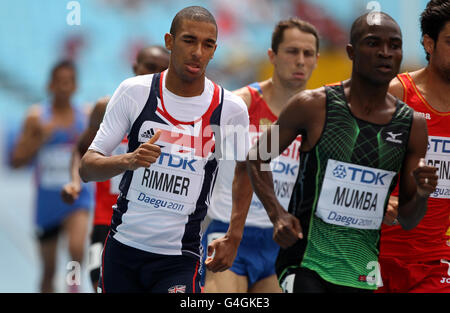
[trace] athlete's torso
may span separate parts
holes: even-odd
[[[298,172],[299,150],[301,142],[300,135],[282,154],[271,162],[271,166],[274,183],[275,192],[279,201],[283,207],[287,209],[292,191]],[[225,161],[220,164],[216,185],[213,194],[210,207],[207,215],[213,219],[221,221],[225,223],[229,223],[231,214],[232,204],[232,198],[231,187],[234,176],[235,162],[231,161]],[[251,95],[251,102],[249,107],[250,131],[250,144],[253,145],[264,130],[264,126],[270,125],[276,121],[277,117],[272,111],[262,96],[262,92],[259,83],[253,83],[247,87]],[[254,193],[252,199],[245,225],[264,228],[269,228],[273,226],[261,202]]]
[[[412,230],[405,231],[399,226],[389,226],[383,225],[381,241],[381,257],[395,257],[405,260],[425,262],[443,258],[450,259],[450,244],[447,232],[450,225],[450,122],[450,112],[438,112],[424,99],[411,77],[408,73],[397,75],[403,86],[403,101],[409,106],[424,116],[427,122],[428,130],[428,147],[426,157],[427,164],[438,168],[437,174],[439,178],[436,191],[430,195],[426,214],[419,224]]]
[[[70,163],[73,146],[86,125],[86,116],[81,111],[74,107],[74,121],[68,128],[58,128],[53,132],[51,136],[40,149],[36,157],[35,178],[38,190],[43,191],[54,191],[58,196],[63,185],[70,181]],[[52,109],[50,103],[47,102],[42,105],[41,119],[44,124],[52,118]]]
[[[165,72],[160,74],[137,76],[124,81],[110,100],[103,122],[90,148],[109,156],[124,134],[128,134],[128,152],[133,152],[143,143],[148,141],[157,130],[161,130],[161,136],[155,144],[161,146],[161,153],[156,162],[149,167],[125,172],[119,186],[120,194],[114,207],[111,225],[111,234],[115,239],[128,246],[153,253],[168,255],[188,255],[199,258],[200,252],[201,223],[205,216],[214,184],[221,153],[228,157],[233,156],[243,161],[248,150],[248,141],[239,141],[248,137],[248,114],[244,103],[241,99],[206,79],[204,92],[200,96],[187,98],[178,96],[168,91],[165,85]],[[244,143],[237,149],[228,149],[228,144],[233,145],[233,141],[224,140],[229,134],[226,123],[234,130],[240,126],[243,133],[235,144]],[[235,138],[231,132],[230,137]]]
[[[286,250],[281,250],[276,264],[279,275],[289,266],[303,266],[315,271],[325,280],[338,285],[366,289],[376,289],[375,282],[370,281],[370,273],[374,268],[369,265],[378,261],[378,248],[379,232],[389,194],[395,185],[395,178],[401,167],[408,142],[413,113],[411,109],[402,103],[397,101],[395,112],[390,122],[384,125],[373,124],[356,118],[349,109],[342,84],[325,86],[326,96],[326,120],[320,139],[310,151],[301,153],[298,179],[289,207],[289,212],[299,218],[305,238]]]

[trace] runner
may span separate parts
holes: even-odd
[[[264,130],[264,126],[270,125],[277,119],[280,112],[291,96],[305,89],[308,81],[317,64],[319,43],[318,34],[314,26],[297,18],[280,21],[275,27],[272,37],[272,47],[268,51],[269,58],[274,67],[274,72],[272,77],[264,81],[255,83],[240,89],[234,92],[244,100],[249,110],[252,142],[256,141],[259,134]],[[233,265],[229,270],[218,273],[206,272],[205,285],[205,292],[281,292],[275,273],[275,262],[279,247],[272,239],[273,227],[259,199],[254,194],[247,218],[243,236]],[[202,239],[204,248],[211,239],[224,234],[228,228],[231,214],[232,196],[230,188],[232,184],[234,171],[234,161],[224,161],[220,166],[219,172],[208,215],[212,220]],[[297,177],[301,137],[298,137],[283,153],[280,157],[271,162],[274,173],[274,181],[277,196],[283,207],[287,209],[293,186]]]
[[[120,185],[120,195],[114,208],[110,232],[104,247],[101,277],[101,288],[103,292],[136,292],[143,291],[159,293],[184,292],[192,293],[200,292],[199,276],[201,253],[201,223],[205,216],[217,171],[219,156],[226,158],[233,157],[237,160],[237,176],[245,175],[245,158],[248,148],[248,113],[244,102],[239,97],[220,87],[205,77],[205,70],[216,49],[217,25],[211,13],[202,7],[195,6],[186,8],[177,13],[172,23],[170,32],[165,35],[166,48],[171,51],[168,70],[160,74],[140,76],[126,80],[118,88],[110,101],[104,119],[92,144],[81,160],[80,176],[86,181],[102,181],[125,172]],[[232,265],[241,238],[250,199],[241,195],[251,195],[250,186],[243,188],[237,184],[231,225],[225,236],[211,243],[208,249],[207,267],[214,272],[225,270]],[[118,156],[108,156],[120,142],[128,132],[128,153]]]
[[[428,148],[426,156],[427,164],[437,167],[439,179],[436,190],[429,196],[427,213],[417,227],[409,231],[405,231],[399,226],[383,226],[380,247],[380,261],[383,286],[378,292],[424,292],[428,293],[443,292],[450,292],[450,239],[446,232],[450,225],[450,119],[450,103],[448,99],[450,84],[450,1],[432,0],[428,4],[421,16],[421,23],[423,42],[428,62],[428,66],[411,73],[403,73],[391,82],[390,93],[401,99],[417,112],[425,117],[428,127]],[[390,221],[397,225],[395,218],[397,213],[394,211]],[[398,196],[398,189],[392,194]]]
[[[350,79],[343,82],[300,93],[291,99],[275,124],[261,136],[257,144],[250,149],[247,163],[254,190],[264,205],[274,226],[274,239],[281,247],[277,260],[277,273],[284,292],[369,292],[376,289],[379,233],[389,195],[394,187],[399,171],[401,196],[399,210],[399,221],[403,228],[412,229],[418,224],[426,211],[428,195],[435,190],[437,179],[436,168],[425,165],[423,161],[427,145],[426,120],[387,92],[390,82],[398,72],[402,58],[402,38],[399,26],[389,15],[380,12],[378,24],[369,24],[368,13],[360,17],[352,25],[350,43],[347,47],[347,53],[353,64],[352,75]],[[265,142],[271,143],[271,136],[277,136],[279,145],[271,154],[279,155],[300,133],[302,140],[299,173],[289,207],[289,213],[284,210],[275,196],[270,169],[261,171],[263,153],[259,155],[258,146]]]
[[[56,268],[57,244],[61,229],[68,235],[68,247],[71,260],[81,263],[84,255],[84,248],[88,229],[89,211],[92,206],[92,192],[88,186],[82,185],[78,199],[71,205],[66,204],[61,200],[60,193],[62,186],[70,180],[69,173],[71,151],[79,136],[85,127],[87,117],[72,103],[72,96],[76,90],[76,71],[72,62],[64,61],[55,65],[52,71],[49,86],[51,98],[45,102],[31,106],[24,123],[23,130],[19,137],[14,149],[12,159],[12,165],[16,168],[35,162],[36,198],[36,213],[37,235],[43,267],[40,285],[40,291],[45,293],[54,291],[53,280]],[[71,291],[77,291],[77,286],[73,285]]]
[[[92,284],[95,291],[97,290],[101,261],[101,252],[108,233],[112,215],[112,207],[116,202],[119,192],[119,184],[122,176],[114,176],[111,180],[96,183],[95,202],[93,225],[91,236],[91,244],[89,250],[89,262],[88,267]],[[71,181],[62,188],[62,198],[66,203],[71,204],[79,197],[82,183],[78,172],[80,160],[93,140],[98,130],[106,109],[110,97],[106,97],[98,100],[90,116],[89,125],[80,137],[74,150],[73,149],[71,168]],[[167,69],[169,61],[169,53],[163,46],[152,46],[141,49],[137,55],[136,61],[133,65],[133,70],[136,75],[144,75],[161,72]],[[112,155],[119,155],[127,152],[127,147],[128,141],[126,136],[119,145],[112,153]]]

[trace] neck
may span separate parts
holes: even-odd
[[[349,102],[352,107],[357,106],[359,107],[367,113],[369,113],[380,108],[380,105],[385,104],[389,86],[389,83],[383,84],[375,84],[360,76],[354,73],[351,79],[348,83],[350,84]]]
[[[448,90],[450,90],[450,81],[446,81],[439,72],[430,65],[423,69],[424,82],[427,90],[437,98],[442,100],[441,103],[447,103],[447,109],[448,107]]]
[[[305,85],[293,87],[286,84],[283,84],[281,80],[275,75],[270,79],[270,85],[271,87],[269,93],[270,106],[274,108],[282,109],[288,102],[290,98],[301,91],[305,90]]]
[[[184,80],[177,75],[174,69],[170,69],[166,73],[166,77],[165,86],[168,90],[176,95],[183,97],[192,97],[201,95],[203,93],[205,82],[205,76],[203,75],[197,79],[191,80],[193,81]]]
[[[63,111],[70,109],[71,109],[71,104],[70,97],[61,96],[57,96],[55,95],[53,99],[52,105],[54,110]]]

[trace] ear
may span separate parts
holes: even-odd
[[[136,62],[134,62],[133,65],[132,69],[133,69],[134,74],[137,75],[137,67],[138,67]]]
[[[314,69],[317,67],[319,58],[320,57],[320,53],[317,53],[315,62],[314,67]]]
[[[426,51],[430,56],[433,54],[435,47],[435,42],[432,38],[427,35],[424,35],[423,38],[423,44],[424,48]]]
[[[172,50],[174,38],[170,33],[166,33],[164,37],[165,43],[165,47],[170,51]]]
[[[270,47],[267,52],[267,54],[272,65],[274,65],[275,58],[276,56],[276,54]]]
[[[349,58],[349,59],[353,61],[354,57],[354,49],[352,45],[350,44],[349,43],[346,47],[346,51]]]

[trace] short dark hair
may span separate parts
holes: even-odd
[[[206,9],[200,6],[189,6],[179,11],[175,16],[172,22],[170,29],[170,34],[175,35],[179,28],[182,20],[186,19],[191,20],[211,23],[215,25],[216,29],[216,35],[218,31],[217,23],[213,15]]]
[[[70,60],[63,60],[61,61],[60,61],[53,66],[50,73],[50,79],[52,80],[54,79],[57,72],[59,70],[63,68],[67,68],[72,70],[75,74],[75,77],[77,72],[75,64]]]
[[[319,37],[317,29],[311,24],[296,17],[291,18],[278,22],[272,34],[271,50],[277,54],[279,46],[283,40],[284,31],[291,28],[296,28],[303,32],[312,34],[316,39],[316,53],[320,52],[319,51]]]
[[[160,45],[149,45],[151,46],[147,46],[139,50],[137,54],[136,59],[137,62],[141,62],[146,52],[155,49],[159,50],[163,55],[169,56],[170,54],[169,50],[168,50],[164,47]]]
[[[430,0],[425,9],[422,13],[420,18],[420,22],[421,26],[422,36],[427,35],[434,40],[435,44],[437,41],[440,33],[444,27],[446,23],[450,21],[450,0]],[[430,57],[429,53],[425,51],[427,61],[429,61]],[[423,38],[422,43],[423,45]]]
[[[353,23],[351,27],[350,36],[350,43],[351,45],[355,45],[360,39],[363,33],[363,28],[367,23],[367,19],[369,15],[370,14],[374,14],[370,12],[362,15],[356,19]],[[384,12],[376,12],[383,16],[391,20],[397,24],[398,26],[398,23],[388,14]]]

